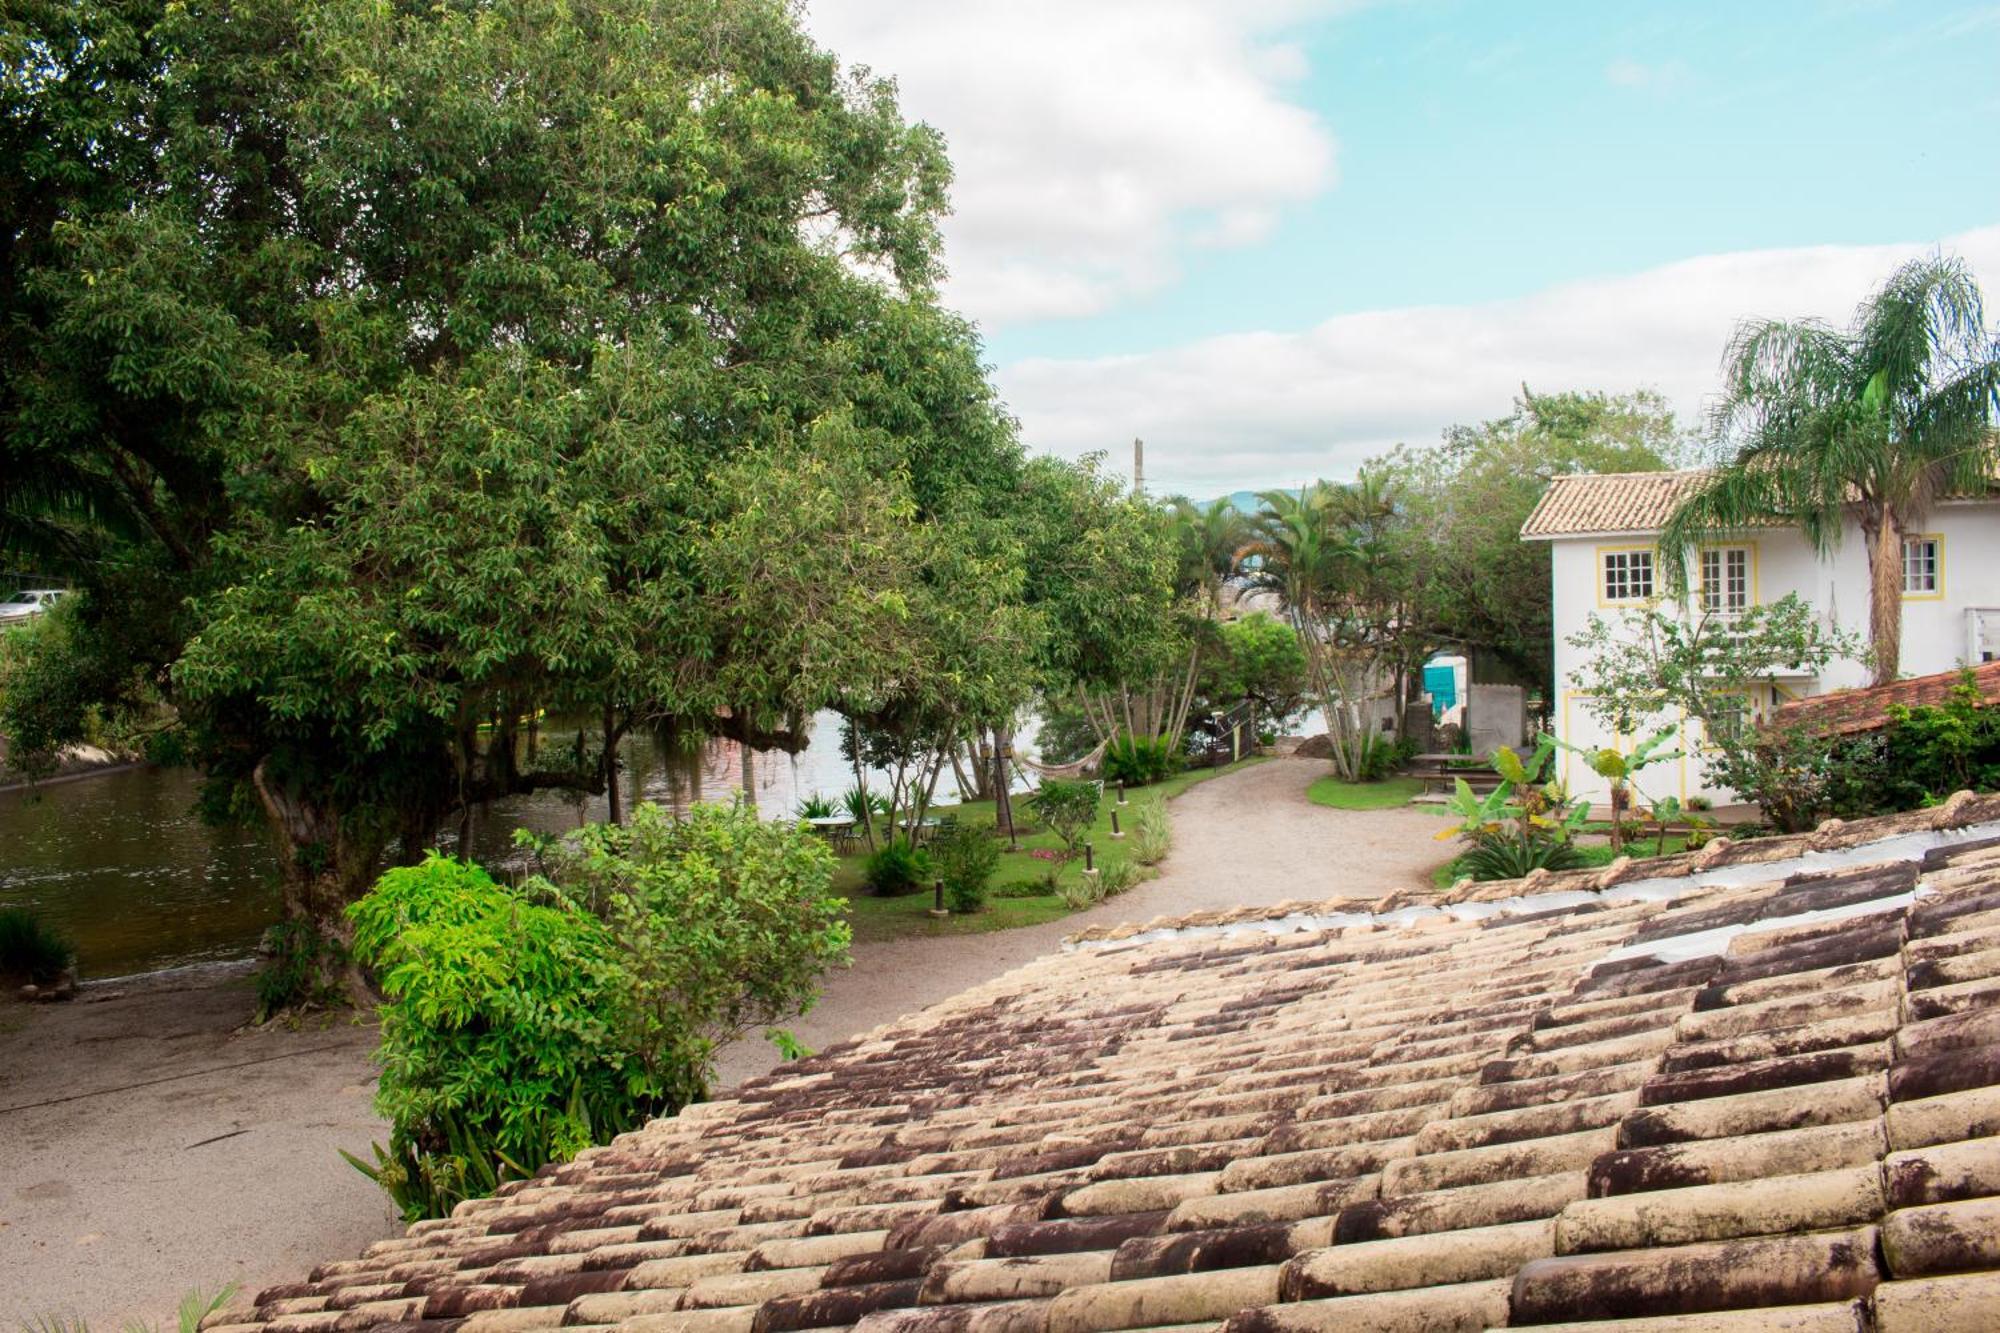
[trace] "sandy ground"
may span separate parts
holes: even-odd
[[[344,1017],[297,1031],[244,1028],[253,1005],[246,981],[101,995],[50,1008],[0,1004],[0,1329],[43,1314],[73,1313],[106,1330],[129,1318],[164,1319],[185,1290],[235,1281],[250,1289],[300,1276],[316,1262],[352,1254],[398,1227],[381,1193],[337,1155],[336,1147],[360,1153],[387,1131],[371,1111],[373,1026]],[[864,945],[850,970],[831,977],[819,1006],[791,1027],[814,1048],[924,1007],[1058,947],[1062,937],[1090,923],[1138,920],[1229,905],[1365,894],[1428,884],[1428,870],[1442,858],[1436,817],[1415,811],[1340,812],[1311,805],[1303,792],[1323,764],[1277,759],[1198,785],[1173,802],[1175,845],[1162,876],[1084,914],[1030,929]],[[765,1041],[751,1038],[722,1052],[721,1079],[727,1085],[769,1068],[777,1056]]]

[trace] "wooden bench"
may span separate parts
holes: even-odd
[[[1455,790],[1456,780],[1463,778],[1475,793],[1483,794],[1496,788],[1502,781],[1500,774],[1489,764],[1476,761],[1463,754],[1417,754],[1405,765],[1405,772],[1421,780],[1425,795],[1439,791],[1448,792]]]

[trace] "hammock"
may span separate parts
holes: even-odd
[[[1098,744],[1093,750],[1076,760],[1063,764],[1050,765],[1016,754],[1012,761],[1017,767],[1026,769],[1043,778],[1066,780],[1078,778],[1087,770],[1094,767],[1101,761],[1111,741],[1107,739]]]

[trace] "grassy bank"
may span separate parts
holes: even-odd
[[[1351,783],[1327,774],[1313,781],[1307,791],[1308,799],[1318,805],[1341,810],[1368,811],[1392,808],[1407,804],[1414,796],[1421,794],[1423,785],[1420,779],[1396,775],[1378,782],[1366,783]]]
[[[1062,844],[1051,832],[1025,827],[1032,822],[1032,811],[1018,795],[1014,801],[1020,850],[1004,851],[991,882],[986,909],[974,914],[935,918],[928,915],[934,901],[930,892],[887,898],[868,895],[862,880],[867,853],[841,857],[833,887],[849,899],[849,918],[857,943],[907,937],[966,934],[1034,925],[1057,919],[1071,912],[1058,894],[1039,891],[1023,896],[1002,896],[1012,886],[1034,886],[1038,891],[1050,864],[1029,854],[1035,850],[1054,850]],[[1128,793],[1128,805],[1119,810],[1120,824],[1129,831],[1139,811],[1147,805],[1165,803],[1190,787],[1266,759],[1254,757],[1226,767],[1191,771]],[[1115,788],[1108,788],[1089,836],[1099,868],[1125,865],[1130,859],[1131,838],[1110,838],[1110,814],[1116,807]],[[940,808],[939,813],[953,813],[961,824],[991,829],[994,825],[994,803],[981,801]],[[1072,882],[1082,869],[1079,861],[1064,869],[1064,880]]]

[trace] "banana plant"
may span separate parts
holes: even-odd
[[[1590,748],[1551,738],[1556,746],[1580,756],[1609,787],[1611,810],[1611,843],[1614,853],[1623,851],[1625,817],[1633,805],[1635,795],[1644,798],[1635,781],[1636,774],[1655,764],[1683,758],[1684,751],[1666,748],[1673,740],[1675,728],[1666,726],[1640,741],[1628,754],[1613,747]]]

